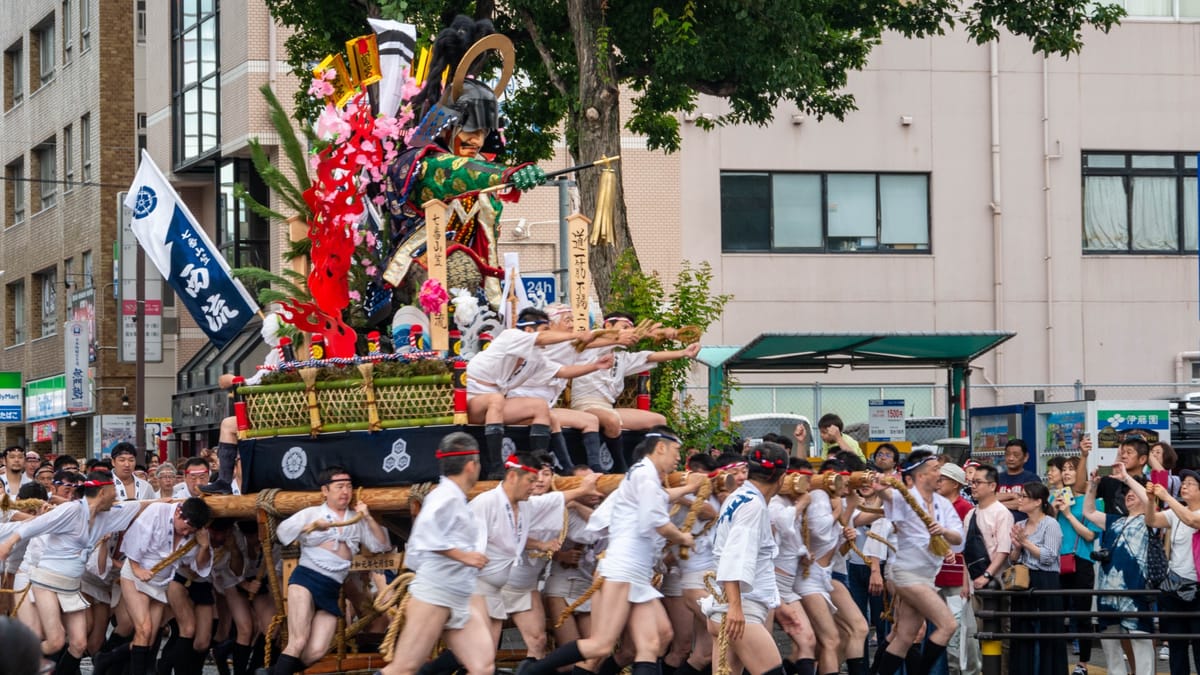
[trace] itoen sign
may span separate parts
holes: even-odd
[[[20,372],[0,372],[0,423],[24,423],[23,408],[22,376]]]

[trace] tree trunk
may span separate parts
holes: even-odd
[[[600,37],[598,32],[603,26],[602,0],[567,0],[568,16],[576,49],[579,77],[579,111],[574,120],[578,139],[578,161],[583,162],[593,161],[603,156],[615,156],[621,153],[620,141],[621,127],[619,109],[619,91],[615,72],[612,66],[611,47],[599,45]],[[618,177],[614,198],[613,219],[614,242],[590,248],[590,263],[593,287],[602,307],[606,305],[611,295],[612,279],[617,259],[625,250],[634,248],[627,221],[620,166],[616,166]],[[597,202],[600,170],[579,171],[578,178],[582,212],[594,218]]]

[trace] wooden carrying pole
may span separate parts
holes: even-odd
[[[409,513],[412,486],[396,487],[362,488],[360,497],[372,511],[383,513]],[[255,518],[257,494],[248,495],[206,496],[205,500],[213,511],[213,518]],[[304,492],[292,491],[281,491],[274,497],[274,507],[284,518],[304,508],[321,504],[324,499],[319,491]],[[607,474],[599,477],[598,486],[601,493],[607,495],[616,489],[623,478],[623,474]],[[562,491],[577,488],[583,479],[577,476],[556,478],[554,489]],[[495,487],[498,483],[494,481],[480,481],[470,491],[467,497],[472,498]],[[685,473],[676,472],[669,475],[668,483],[672,488],[683,484]]]

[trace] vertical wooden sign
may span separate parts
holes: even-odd
[[[568,216],[568,238],[569,288],[564,291],[571,305],[573,317],[573,327],[575,331],[585,331],[589,329],[588,310],[590,292],[589,243],[588,231],[591,220],[579,212]]]
[[[447,203],[434,199],[426,202],[423,206],[425,212],[426,242],[426,258],[428,269],[428,278],[438,280],[448,293],[447,280],[446,227],[448,208]],[[432,349],[438,351],[448,350],[449,346],[448,306],[439,311],[430,315],[430,337]]]

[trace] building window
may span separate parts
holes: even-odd
[[[85,289],[93,287],[93,258],[91,250],[81,253],[81,265],[82,285]]]
[[[18,159],[5,167],[5,195],[6,209],[8,213],[6,221],[8,226],[19,224],[25,220],[26,210],[25,190],[26,184],[23,159]]]
[[[6,285],[6,303],[7,311],[6,322],[7,326],[6,335],[6,342],[11,345],[17,345],[25,342],[27,333],[25,288],[23,280]]]
[[[55,206],[57,193],[57,181],[55,143],[52,137],[36,147],[33,152],[33,172],[38,179],[31,184],[31,202],[38,207],[39,211]]]
[[[138,150],[138,155],[147,148],[147,115],[144,113],[137,113],[136,118],[136,127]]]
[[[1162,253],[1179,254],[1192,253],[1197,250],[1197,199],[1196,156],[1191,153],[1121,153],[1084,151],[1083,156],[1083,251],[1095,253]]]
[[[135,30],[136,39],[139,44],[144,44],[146,41],[146,0],[137,0],[135,14]]]
[[[1200,4],[1193,0],[1118,0],[1115,4],[1123,6],[1130,18],[1172,19],[1177,20],[1192,20],[1200,18]]]
[[[15,45],[5,51],[4,67],[5,87],[4,95],[6,111],[23,101],[25,90],[25,69],[22,46],[19,40]]]
[[[80,146],[81,168],[81,180],[87,182],[91,180],[92,176],[92,159],[90,114],[84,114],[80,120]]]
[[[74,33],[71,29],[72,10],[71,9],[72,0],[62,0],[61,16],[62,22],[61,27],[63,46],[63,65],[70,63],[73,44],[73,37]]]
[[[57,304],[58,294],[56,270],[52,268],[34,275],[38,286],[39,299],[40,332],[38,337],[48,337],[56,334],[58,322],[57,317]]]
[[[853,173],[801,173],[721,172],[722,252],[792,252],[909,251],[928,252],[930,248],[929,174]]]
[[[79,9],[80,33],[80,53],[88,51],[90,44],[91,2],[94,0],[80,0]]]
[[[173,55],[174,59],[173,114],[176,164],[181,167],[206,156],[219,149],[219,84],[218,13],[216,0],[176,0],[174,7]]]
[[[73,189],[74,171],[74,157],[73,130],[71,125],[67,125],[63,130],[62,134],[63,156],[64,163],[63,170],[64,181],[63,192],[69,192]]]
[[[217,209],[220,225],[217,232],[217,245],[232,268],[249,266],[264,267],[270,264],[268,254],[270,237],[268,223],[262,218],[247,208],[244,202],[234,197],[234,185],[241,184],[253,198],[264,204],[269,203],[269,192],[249,160],[228,160],[221,165],[219,173],[218,200]]]
[[[55,70],[55,54],[56,50],[54,20],[51,15],[30,33],[30,51],[31,61],[37,64],[38,69],[36,73],[42,86],[53,80]]]

